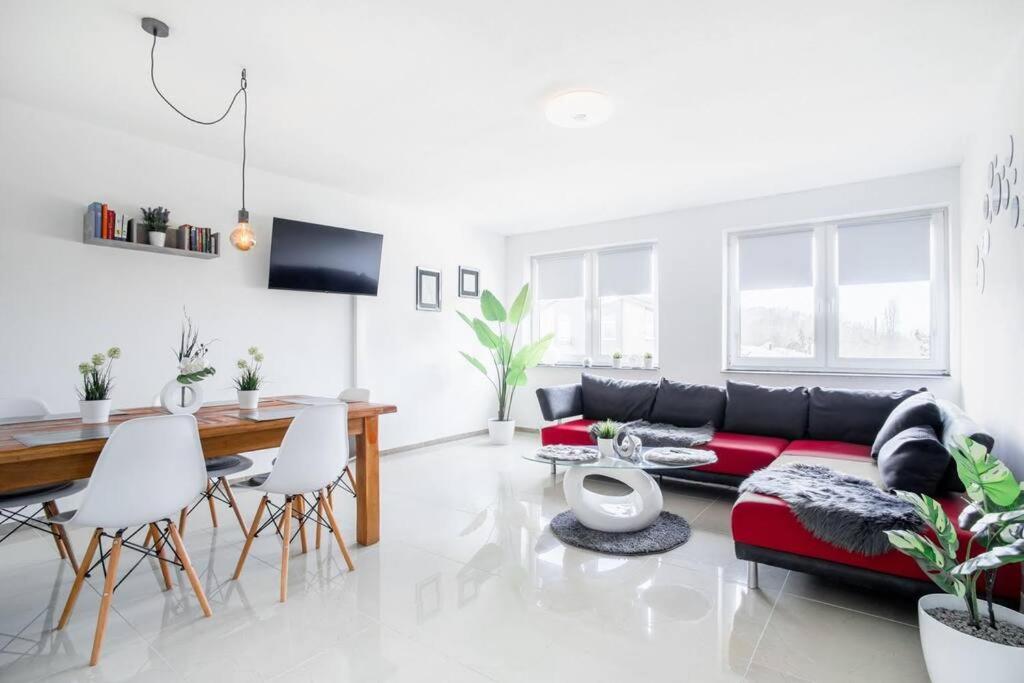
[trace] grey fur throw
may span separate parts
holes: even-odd
[[[910,505],[885,492],[866,479],[840,473],[823,466],[794,463],[783,466],[759,470],[746,479],[739,488],[740,492],[750,492],[778,497],[789,504],[798,520],[814,537],[848,551],[869,556],[880,555],[892,549],[883,531],[897,529],[920,531],[924,526]]]
[[[694,447],[706,444],[713,438],[715,431],[713,426],[710,422],[703,426],[694,428],[680,427],[663,423],[650,423],[643,420],[637,420],[618,425],[620,430],[625,429],[631,434],[639,438],[643,447]],[[596,430],[600,423],[596,423],[590,427],[591,437],[596,439]]]

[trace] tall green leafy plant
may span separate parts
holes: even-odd
[[[79,372],[82,376],[83,387],[76,389],[80,400],[89,401],[105,400],[109,398],[113,388],[113,379],[111,373],[112,361],[121,357],[121,351],[119,347],[112,347],[105,353],[95,353],[88,362],[79,363]]]
[[[980,625],[978,582],[985,584],[989,624],[996,627],[993,605],[993,594],[996,572],[1002,566],[1024,562],[1024,488],[1003,463],[991,455],[985,446],[967,438],[950,451],[971,503],[960,516],[959,525],[972,533],[964,552],[965,562],[957,559],[960,546],[955,524],[945,513],[938,502],[928,496],[896,491],[896,495],[913,506],[917,514],[933,532],[938,543],[921,534],[905,530],[894,530],[885,532],[890,542],[895,548],[913,558],[927,575],[944,591],[964,599],[972,628]],[[984,552],[973,554],[975,543],[984,548]]]
[[[459,316],[467,323],[489,356],[490,368],[473,355],[460,351],[461,355],[474,367],[487,377],[496,390],[498,407],[498,420],[507,420],[517,387],[524,386],[527,382],[526,371],[539,363],[553,339],[553,333],[515,350],[521,324],[528,313],[531,301],[528,284],[523,286],[507,310],[492,292],[484,289],[480,299],[482,319],[470,317],[459,311]]]

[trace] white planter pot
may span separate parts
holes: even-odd
[[[598,438],[597,441],[599,452],[601,456],[610,458],[615,457],[614,443],[614,439],[610,438]]]
[[[176,380],[170,380],[163,388],[160,395],[161,406],[171,414],[192,414],[199,410],[203,402],[203,390],[200,382],[187,385],[183,385]]]
[[[488,421],[488,428],[491,444],[496,445],[504,445],[512,442],[515,430],[515,420],[506,420],[502,421],[491,417]]]
[[[112,399],[106,399],[102,400],[79,400],[81,419],[84,424],[100,424],[108,422],[112,403]]]
[[[246,391],[240,390],[236,391],[240,409],[245,410],[254,410],[258,409],[260,390],[250,390]]]
[[[949,627],[927,614],[926,609],[944,608],[966,611],[966,607],[962,599],[946,594],[930,594],[919,599],[918,612],[921,642],[928,673],[933,683],[962,683],[966,681],[983,681],[987,683],[1019,683],[1024,669],[1024,648],[1007,646],[983,640]],[[1024,614],[995,604],[994,609],[997,622],[1013,623],[1024,628]],[[987,604],[979,599],[979,608],[987,619]]]
[[[622,363],[622,359],[620,358],[612,358],[611,362],[613,368],[621,368]]]
[[[645,357],[643,360],[643,367],[646,369],[653,369],[653,358],[649,358]]]
[[[166,233],[164,232],[150,230],[148,233],[148,237],[150,245],[161,247],[165,247]]]

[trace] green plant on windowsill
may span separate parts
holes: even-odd
[[[613,360],[620,360],[624,357],[623,356],[622,352],[618,351],[614,351],[611,356]]]

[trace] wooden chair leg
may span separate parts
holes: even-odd
[[[173,522],[168,521],[168,525],[172,542],[191,584],[193,590],[205,616],[211,617],[212,613],[198,576],[189,558],[182,539],[178,531]]]
[[[57,525],[51,523],[50,527],[59,555],[61,559],[67,559],[66,553],[57,529]],[[58,513],[54,510],[55,506],[55,501],[46,501],[42,507],[47,519],[54,517]]]
[[[82,562],[79,567],[65,606],[58,623],[57,629],[59,630],[65,627],[70,617],[76,602],[87,572],[98,545],[101,532],[101,529],[96,529],[93,534],[87,547],[85,555]]]
[[[228,499],[243,533],[243,535],[247,533],[247,528],[231,488],[226,477],[222,477],[220,480],[221,485]]]
[[[214,489],[214,484],[212,480],[208,480],[206,492],[213,527],[218,528],[218,523],[216,511],[216,501],[213,495]]]
[[[317,494],[317,503],[316,508],[317,514],[316,518],[315,541],[315,546],[318,551],[321,546],[322,525],[321,521],[324,517],[322,502],[319,491]]]
[[[178,526],[179,534],[183,537],[185,533],[186,524],[188,516],[189,510],[188,506],[183,507],[179,516],[179,524]]]
[[[149,535],[147,535],[147,539],[152,535],[154,539],[154,547],[157,554],[159,563],[165,586],[165,590],[170,590],[172,587],[172,581],[170,571],[165,557],[164,546],[159,529],[155,523],[149,524]]]
[[[119,532],[114,539],[107,566],[107,571],[97,622],[90,662],[90,666],[94,666],[98,663],[106,628],[109,608],[117,578],[117,572],[122,546],[122,538]]]
[[[356,486],[353,474],[350,466],[346,465],[344,472],[347,476],[353,492],[353,497],[355,497]]]
[[[342,537],[334,515],[333,508],[328,499],[324,499],[324,507],[327,514],[328,520],[341,552],[350,571],[354,570],[354,565]]]
[[[240,576],[247,556],[259,527],[261,519],[267,504],[267,496],[263,496],[261,499],[253,520],[250,531],[247,534],[246,540],[233,575],[233,580],[237,580]]]
[[[304,515],[305,517],[305,509],[304,499],[300,496],[295,499],[293,503],[296,514],[298,520],[301,549],[302,554],[308,553],[307,540]]]
[[[287,590],[288,568],[291,522],[293,507],[292,499],[289,497],[286,499],[284,512],[282,516],[282,560],[280,584],[280,602],[285,602],[287,597]]]
[[[155,542],[156,538],[155,539],[154,535],[152,524],[148,530],[147,529],[147,534],[145,538],[143,543],[143,547],[148,547],[151,542]]]
[[[78,572],[79,566],[65,526],[58,524],[50,524],[51,528],[57,539],[58,550],[62,559],[67,559],[76,573]],[[59,514],[59,509],[55,501],[50,501],[47,505],[46,513],[49,518]]]

